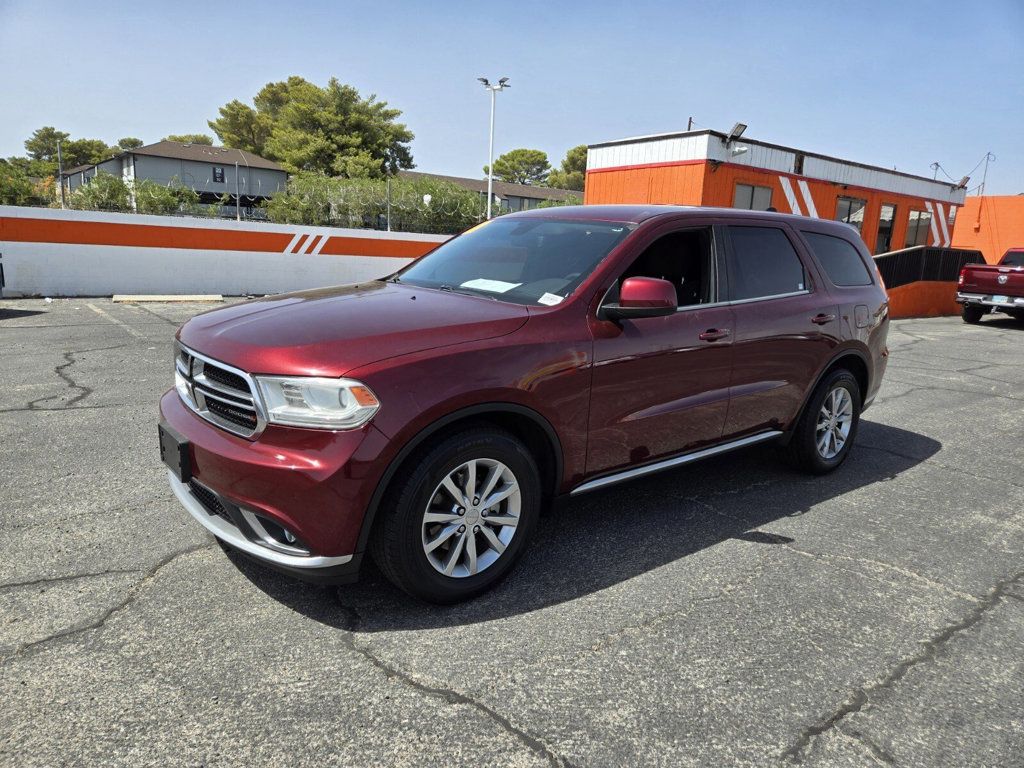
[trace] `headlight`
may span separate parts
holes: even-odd
[[[266,409],[268,422],[277,424],[334,430],[354,429],[368,422],[379,409],[380,404],[373,392],[360,382],[348,379],[255,376]]]

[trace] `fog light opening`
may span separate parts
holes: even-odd
[[[257,543],[288,554],[303,556],[310,556],[312,551],[290,530],[276,521],[243,508],[241,512],[255,535]]]

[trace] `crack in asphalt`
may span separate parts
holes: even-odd
[[[861,744],[869,750],[873,757],[883,764],[892,766],[896,765],[896,760],[893,756],[860,730],[845,728],[837,725],[836,729],[850,739]]]
[[[339,599],[338,605],[348,619],[348,626],[344,628],[343,642],[353,652],[361,656],[391,679],[396,678],[417,691],[441,699],[450,704],[470,706],[483,714],[507,733],[544,758],[555,768],[572,768],[572,764],[565,758],[557,754],[541,739],[516,726],[506,717],[485,704],[464,693],[445,687],[427,684],[416,679],[413,675],[378,657],[368,648],[356,642],[355,635],[362,621],[361,616],[355,608],[342,604]]]
[[[0,583],[0,591],[44,585],[56,584],[64,582],[90,578],[95,578],[110,575],[122,575],[136,573],[143,573],[142,569],[110,569],[102,571],[73,574],[54,577],[45,577],[33,580],[14,582]]]
[[[61,393],[34,399],[18,410],[60,410],[73,409],[75,405],[93,393],[93,388],[77,383],[67,370],[79,361],[75,356],[87,353],[113,350],[125,347],[127,344],[63,352],[64,363],[55,366],[54,373],[67,385],[67,389],[72,392],[79,391],[76,395],[57,408],[40,408],[37,404],[62,397]]]
[[[891,689],[905,677],[913,668],[933,660],[950,640],[978,624],[1004,597],[1008,596],[1011,588],[1024,582],[1024,570],[1000,581],[978,602],[970,613],[958,622],[947,626],[931,638],[922,642],[920,650],[901,661],[880,681],[860,686],[852,691],[849,697],[833,712],[817,722],[805,727],[794,741],[781,755],[782,760],[797,763],[802,762],[804,753],[814,740],[839,726],[846,718],[863,710],[873,694]]]
[[[60,630],[45,637],[19,646],[8,656],[0,657],[0,664],[29,657],[44,650],[55,642],[87,632],[100,629],[115,615],[130,607],[140,596],[143,588],[163,568],[180,558],[201,550],[213,548],[218,545],[208,542],[203,543],[173,552],[162,558],[155,564],[143,572],[142,578],[129,589],[125,598],[103,612],[97,619]]]

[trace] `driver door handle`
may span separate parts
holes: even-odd
[[[705,341],[715,341],[730,337],[730,331],[727,329],[719,329],[713,328],[699,334],[699,339]]]
[[[837,315],[833,314],[819,313],[819,314],[811,318],[811,322],[815,324],[822,325],[826,324],[835,320]]]

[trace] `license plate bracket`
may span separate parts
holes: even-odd
[[[1004,304],[1009,303],[1008,297],[1004,295],[993,295],[991,298],[991,302],[999,304]]]
[[[190,448],[188,440],[174,430],[169,425],[161,423],[158,428],[160,451],[161,460],[172,472],[179,481],[185,483],[192,478]]]

